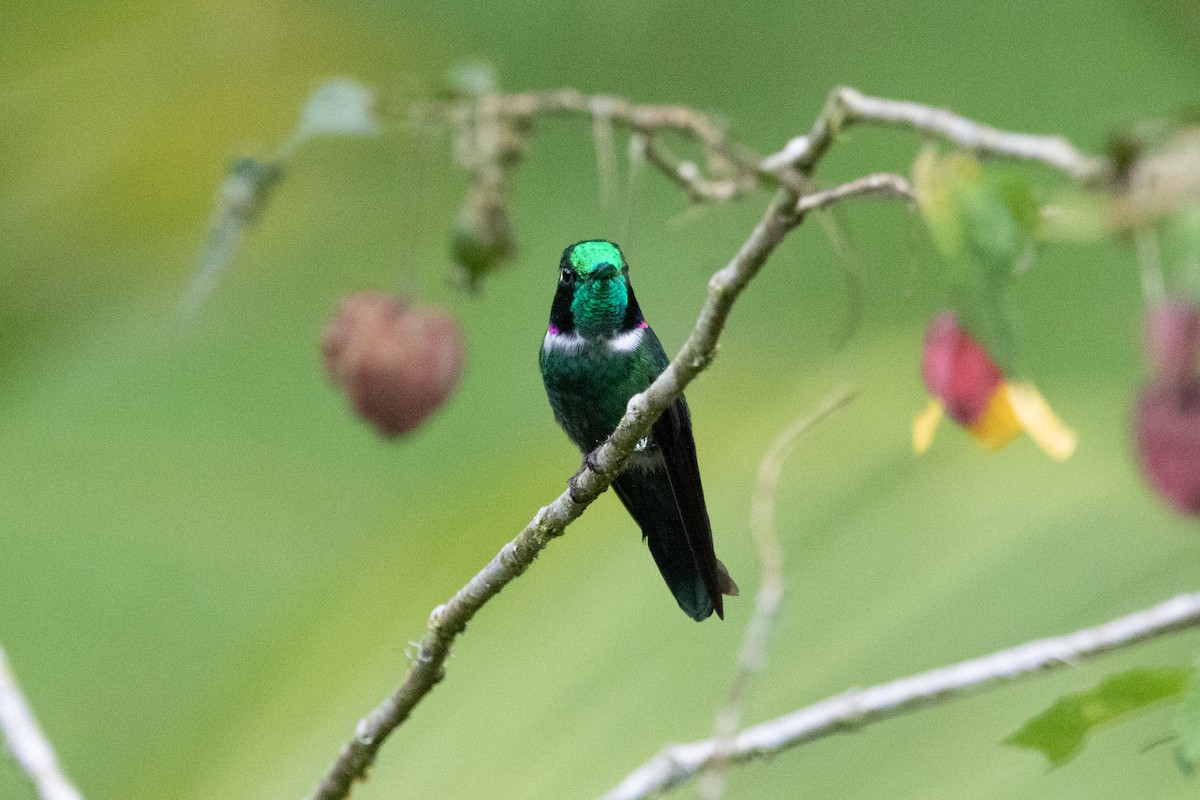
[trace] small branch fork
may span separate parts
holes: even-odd
[[[1181,595],[1153,607],[1096,626],[1058,637],[1038,640],[992,654],[865,689],[855,689],[741,731],[726,749],[716,738],[665,748],[659,755],[629,775],[616,789],[602,796],[602,800],[644,800],[676,786],[723,759],[740,764],[839,733],[850,732],[898,715],[947,702],[987,689],[1054,670],[1179,631],[1200,627],[1200,592]]]
[[[83,800],[82,795],[66,776],[59,764],[53,748],[38,724],[31,708],[21,691],[4,651],[0,647],[0,726],[7,748],[34,785],[42,800]]]
[[[650,140],[661,130],[672,130],[701,143],[709,152],[734,165],[737,176],[751,175],[778,188],[760,221],[732,259],[708,281],[708,295],[692,331],[680,352],[646,391],[630,399],[625,416],[607,441],[594,451],[566,490],[550,504],[541,508],[524,529],[448,601],[434,609],[403,684],[358,723],[357,730],[311,795],[309,800],[338,800],[348,796],[355,782],[364,779],[382,744],[444,676],[444,665],[454,640],[483,606],[531,565],[537,556],[609,486],[657,418],[712,360],[733,303],[789,232],[800,224],[808,213],[855,196],[909,196],[908,184],[898,175],[875,175],[823,192],[808,194],[809,177],[841,128],[858,121],[909,127],[996,155],[1035,160],[1082,180],[1103,173],[1103,161],[1082,156],[1060,139],[998,131],[937,109],[866,97],[851,89],[835,90],[808,137],[793,140],[779,154],[763,159],[731,139],[709,117],[682,106],[636,105],[613,97],[589,97],[571,89],[545,92],[481,95],[477,100],[489,114],[510,118],[509,132],[528,126],[536,116],[564,114],[602,117]],[[693,170],[675,164],[675,174],[697,188]],[[738,754],[745,748],[745,731],[734,740]]]

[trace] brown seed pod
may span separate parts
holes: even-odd
[[[375,293],[361,293],[347,297],[324,333],[322,351],[325,368],[332,382],[345,392],[356,412],[376,427],[381,435],[391,437],[409,433],[449,399],[458,384],[465,359],[465,341],[457,322],[443,310],[409,305],[406,301]]]

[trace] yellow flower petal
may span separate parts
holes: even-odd
[[[936,430],[944,412],[941,402],[936,399],[931,399],[925,410],[915,417],[913,422],[912,439],[914,453],[919,455],[925,452],[930,446],[934,438]]]
[[[1013,411],[1030,437],[1051,457],[1060,461],[1069,458],[1075,450],[1077,438],[1075,432],[1062,423],[1033,384],[1027,381],[1005,383],[1004,389]]]
[[[1012,403],[1003,383],[991,396],[983,413],[976,422],[966,428],[970,435],[990,450],[996,451],[1013,442],[1025,429]]]

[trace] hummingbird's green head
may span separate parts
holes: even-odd
[[[572,245],[564,250],[560,263],[559,282],[551,312],[550,328],[552,333],[576,333],[587,338],[611,336],[620,332],[638,327],[642,319],[628,276],[628,267],[620,248],[614,243],[603,240],[587,240]]]

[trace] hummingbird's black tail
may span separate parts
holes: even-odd
[[[646,535],[648,546],[662,575],[682,610],[696,621],[702,621],[713,613],[714,607],[702,574],[696,563],[682,530],[669,528]],[[716,565],[721,594],[736,595],[738,590],[724,565],[717,559]],[[723,609],[718,613],[723,619]]]
[[[705,576],[689,542],[683,519],[664,469],[651,469],[632,474],[627,472],[615,480],[612,487],[641,529],[660,572],[682,610],[696,621],[701,621],[713,614],[715,597],[717,614],[722,617],[721,594],[736,595],[737,588],[721,561],[715,559],[715,575]],[[720,588],[717,592],[710,591],[710,583]]]

